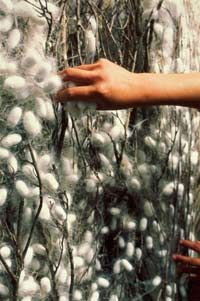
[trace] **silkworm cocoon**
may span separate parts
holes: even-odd
[[[7,14],[11,12],[13,8],[13,4],[12,4],[11,0],[0,0],[0,10]]]
[[[41,277],[40,284],[42,292],[46,293],[47,294],[51,292],[51,283],[49,278],[47,277],[43,277],[42,279]]]
[[[30,135],[34,137],[39,136],[37,135],[41,134],[42,127],[38,119],[32,111],[26,111],[23,116],[23,122],[24,128],[27,132]]]
[[[54,215],[59,221],[63,221],[66,220],[67,216],[65,211],[64,210],[60,205],[57,205],[53,207],[53,211]]]
[[[78,301],[82,300],[82,295],[81,291],[76,289],[73,294],[73,299],[74,301]]]
[[[127,259],[122,259],[121,261],[121,265],[126,271],[131,272],[133,269],[133,267]]]
[[[87,15],[87,19],[90,27],[91,27],[91,29],[94,34],[95,35],[97,31],[97,23],[96,19],[94,15]]]
[[[147,218],[144,217],[140,219],[139,228],[140,231],[142,232],[146,231],[148,223],[148,222]]]
[[[155,287],[157,287],[161,284],[162,280],[160,276],[155,276],[152,280],[152,285]]]
[[[163,25],[157,22],[156,23],[155,21],[154,26],[153,28],[155,33],[157,37],[161,40],[163,36],[163,32],[164,30]]]
[[[116,141],[123,137],[124,133],[124,127],[121,125],[116,125],[114,126],[113,126],[109,132],[109,134],[112,138],[115,142]]]
[[[17,73],[18,66],[16,62],[8,62],[6,66],[6,71],[9,75],[13,75]]]
[[[59,283],[62,284],[66,284],[68,276],[67,271],[64,267],[60,266],[62,267],[58,269],[58,273],[56,274],[56,278]]]
[[[10,152],[6,149],[2,147],[0,147],[0,159],[6,159],[10,156]]]
[[[8,170],[10,174],[15,174],[18,170],[18,162],[15,156],[14,155],[10,155],[8,159],[7,160]]]
[[[10,31],[13,25],[13,21],[14,21],[12,16],[10,15],[8,15],[0,19],[0,32],[6,33],[6,32]]]
[[[18,92],[18,91],[23,89],[26,88],[26,81],[23,77],[16,75],[12,75],[8,77],[7,78],[4,82],[4,88],[8,90],[10,89],[11,91],[16,92],[14,91]]]
[[[1,145],[6,148],[9,148],[18,144],[22,141],[22,139],[21,135],[17,134],[8,134],[8,135],[4,137],[1,141]]]
[[[9,293],[9,291],[7,287],[5,285],[1,284],[0,285],[0,294],[2,297],[6,297]]]
[[[90,301],[98,301],[99,299],[99,293],[100,292],[97,291],[93,292],[89,300]]]
[[[149,201],[145,201],[143,209],[144,209],[144,214],[148,217],[152,217],[154,214],[154,209],[152,203]]]
[[[34,251],[34,253],[39,254],[37,255],[42,255],[42,256],[46,254],[46,250],[44,246],[42,244],[36,243],[32,245],[32,247]]]
[[[43,203],[39,216],[39,218],[43,220],[48,221],[51,219],[51,216],[48,205],[47,204],[43,202]]]
[[[46,120],[51,121],[55,120],[55,115],[53,107],[51,100],[47,100],[45,103],[46,105],[46,110],[47,112],[46,116]]]
[[[25,267],[27,267],[31,264],[34,254],[32,247],[29,247],[27,251],[26,255],[24,259],[24,263]]]
[[[145,240],[146,247],[149,251],[150,250],[153,248],[153,238],[151,236],[147,236]]]
[[[74,262],[74,268],[77,269],[84,266],[85,264],[85,263],[84,259],[80,256],[74,256],[73,260]]]
[[[46,102],[41,98],[39,97],[38,96],[35,100],[35,108],[36,114],[40,117],[45,119],[47,116]]]
[[[0,206],[4,205],[5,201],[6,203],[7,195],[7,189],[5,187],[1,187],[0,190]]]
[[[23,298],[22,297],[21,301],[32,301],[32,297],[28,296],[27,296]]]
[[[171,182],[166,185],[164,187],[162,191],[162,194],[167,197],[171,196],[175,191],[175,183],[173,182]]]
[[[165,249],[161,249],[163,250],[158,251],[158,256],[161,258],[166,258],[168,251]]]
[[[85,182],[85,190],[89,193],[96,192],[97,190],[97,182],[95,180],[91,179],[86,179]]]
[[[26,177],[30,179],[31,180],[37,180],[36,172],[34,166],[31,164],[25,164],[24,166],[23,164],[22,171]]]
[[[192,165],[195,166],[198,164],[199,159],[199,155],[197,151],[192,151],[191,154],[190,160]]]
[[[96,258],[95,265],[95,270],[97,271],[101,271],[102,269],[100,261],[97,259]]]
[[[84,243],[79,246],[77,254],[80,256],[85,256],[89,251],[91,247],[91,245],[90,244],[86,242],[87,243]]]
[[[125,248],[125,241],[123,237],[121,236],[119,236],[118,242],[119,246],[121,249]]]
[[[27,197],[29,194],[29,189],[25,182],[21,180],[17,180],[15,184],[16,189],[19,194],[23,197]]]
[[[142,256],[142,250],[140,248],[136,248],[135,253],[135,255],[138,261],[140,261],[140,260]]]
[[[169,210],[170,215],[173,219],[174,215],[175,210],[174,205],[170,204],[169,209]]]
[[[101,230],[101,234],[103,234],[104,235],[109,233],[109,228],[105,226],[105,228],[104,226]]]
[[[97,291],[98,287],[97,283],[95,282],[96,283],[92,283],[91,288],[92,293],[93,292]]]
[[[62,81],[60,77],[61,76],[56,75],[53,75],[49,76],[47,80],[44,83],[44,91],[47,93],[55,93],[62,88]]]
[[[152,224],[152,226],[153,230],[157,233],[159,233],[161,230],[160,226],[157,221],[154,220]]]
[[[121,271],[121,260],[120,259],[116,261],[113,266],[113,273],[115,274],[119,274]]]
[[[50,154],[44,154],[44,155],[38,158],[37,163],[39,170],[40,170],[45,173],[45,172],[49,172],[47,171],[51,168],[52,164],[52,158]]]
[[[98,132],[93,132],[91,136],[91,143],[95,146],[97,147],[101,147],[105,145],[107,139],[106,138],[104,134],[104,133],[99,132],[97,133]]]
[[[32,276],[27,276],[29,277],[25,280],[19,283],[19,287],[18,292],[19,296],[23,297],[28,296],[34,296],[38,291],[39,290],[39,286],[36,282]]]
[[[165,301],[173,301],[171,297],[166,297]]]
[[[166,285],[166,295],[170,297],[171,295],[172,297],[173,290],[171,285]]]
[[[109,209],[110,214],[114,216],[119,216],[121,212],[121,209],[116,207],[113,207]]]
[[[92,30],[85,30],[85,47],[86,57],[89,59],[93,59],[96,51],[96,38]]]
[[[129,188],[134,191],[137,192],[139,192],[141,189],[141,184],[139,180],[135,177],[132,177],[128,183],[128,188]]]
[[[97,282],[98,286],[105,288],[108,288],[110,286],[110,282],[105,278],[101,277],[98,277]]]
[[[127,257],[131,257],[130,258],[134,255],[135,250],[135,246],[134,243],[130,242],[128,242],[127,245],[126,249],[126,253]]]
[[[11,255],[11,251],[9,247],[8,246],[4,246],[0,248],[0,253],[3,258],[6,259]]]
[[[80,177],[76,174],[72,174],[69,176],[64,177],[65,186],[68,188],[69,188],[73,189],[78,182]]]
[[[109,301],[119,301],[118,296],[113,294],[112,296],[111,294]]]
[[[59,184],[56,179],[54,175],[50,173],[46,173],[48,174],[43,174],[42,176],[42,180],[43,184],[48,190],[53,191],[57,191],[57,190],[59,186]]]
[[[93,235],[91,231],[87,230],[84,235],[84,240],[89,243],[92,243],[93,239]]]
[[[9,126],[13,128],[18,124],[21,119],[22,115],[22,109],[19,107],[17,106],[13,108],[9,113],[7,118],[7,122]]]
[[[152,137],[148,136],[147,135],[144,139],[144,142],[149,148],[154,149],[156,146],[156,142]]]
[[[40,82],[44,81],[52,70],[52,67],[50,63],[45,62],[41,62],[40,65],[40,66],[35,76],[35,80],[38,82]]]
[[[21,38],[21,31],[20,33],[19,29],[16,28],[11,31],[10,32],[8,37],[7,44],[9,49],[12,49],[18,46],[19,43]]]

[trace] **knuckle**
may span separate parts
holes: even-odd
[[[107,86],[103,83],[100,83],[96,85],[96,93],[98,96],[105,97],[107,94],[108,90]]]

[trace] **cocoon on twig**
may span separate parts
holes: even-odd
[[[0,159],[7,159],[9,157],[10,153],[8,150],[2,147],[0,147]]]
[[[24,128],[27,132],[30,135],[34,137],[39,135],[41,133],[42,127],[38,119],[32,111],[28,111],[24,113],[23,118],[23,122]]]
[[[97,284],[101,287],[106,288],[108,288],[110,285],[109,281],[105,278],[101,277],[100,276],[97,280]]]
[[[17,134],[8,134],[7,136],[2,139],[1,144],[3,147],[8,148],[9,148],[18,144],[22,141],[22,139],[21,135]]]
[[[118,296],[116,295],[111,295],[109,301],[119,301]]]
[[[79,301],[82,300],[82,295],[81,291],[76,289],[74,292],[73,296],[73,300],[75,301]]]
[[[113,268],[113,273],[115,274],[119,274],[121,271],[121,260],[119,259],[114,263]]]
[[[17,106],[13,108],[9,113],[7,118],[7,122],[10,127],[14,128],[19,122],[22,116],[22,109],[19,107]]]
[[[14,21],[12,16],[10,15],[8,15],[6,16],[1,19],[0,20],[0,32],[6,33],[7,32],[12,29],[13,23]]]
[[[147,218],[144,217],[140,219],[139,228],[140,231],[142,232],[146,231],[148,223],[148,222]]]
[[[52,191],[56,191],[58,189],[59,185],[59,184],[56,179],[54,175],[50,173],[46,173],[48,174],[43,174],[42,177],[42,181],[45,187],[50,190]]]
[[[18,162],[15,156],[14,155],[10,155],[7,161],[8,169],[9,173],[11,174],[15,174],[18,170]]]
[[[10,89],[13,92],[17,92],[24,89],[25,87],[26,89],[26,81],[23,77],[15,75],[14,75],[7,77],[7,78],[4,82],[4,88],[8,90]]]
[[[18,292],[19,296],[23,297],[28,296],[34,296],[37,292],[39,290],[39,286],[36,282],[32,276],[27,276],[29,277],[25,280],[19,283],[19,287]]]
[[[142,256],[142,250],[140,248],[136,248],[135,253],[135,255],[138,261],[140,261],[140,260]]]
[[[7,44],[9,49],[12,50],[12,49],[17,47],[20,41],[21,37],[21,31],[20,33],[19,29],[16,28],[11,31],[10,32],[8,37]]]
[[[161,284],[162,280],[160,276],[155,276],[152,281],[152,285],[155,287],[157,287]]]
[[[17,180],[15,184],[16,189],[19,194],[23,197],[27,197],[29,194],[29,189],[25,182],[21,180]]]
[[[126,251],[126,255],[131,258],[134,254],[135,250],[135,248],[134,243],[130,242],[127,243]]]
[[[143,209],[144,209],[144,212],[147,217],[152,217],[154,214],[154,209],[152,203],[148,201],[145,201]]]
[[[4,246],[0,248],[0,252],[1,256],[5,259],[9,257],[11,255],[11,251],[9,247],[5,245],[6,246]]]
[[[35,110],[37,115],[42,118],[46,118],[47,117],[47,113],[46,104],[44,100],[42,98],[38,97],[37,97],[35,101]]]
[[[46,293],[47,294],[51,292],[51,283],[49,278],[47,277],[43,277],[42,279],[41,277],[40,284],[42,292]]]
[[[9,293],[9,291],[7,287],[5,285],[1,284],[0,285],[0,294],[2,297],[6,297]]]
[[[133,267],[128,260],[124,259],[121,260],[121,265],[126,271],[131,272],[133,269]]]
[[[99,293],[100,292],[97,291],[93,292],[89,300],[90,301],[98,301],[99,299]]]
[[[1,187],[0,190],[0,206],[4,205],[5,201],[6,203],[7,195],[7,189],[5,187]]]

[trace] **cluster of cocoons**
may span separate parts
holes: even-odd
[[[161,277],[165,268],[173,269],[173,263],[167,261],[170,256],[172,234],[179,235],[183,238],[189,230],[189,236],[195,238],[189,227],[193,219],[192,211],[193,197],[192,189],[186,184],[193,182],[193,171],[188,172],[188,161],[194,170],[198,169],[199,157],[193,140],[188,144],[191,128],[199,129],[200,119],[192,120],[192,113],[183,108],[179,119],[180,112],[177,108],[163,109],[162,114],[153,117],[147,112],[144,119],[143,114],[136,112],[134,123],[129,129],[130,111],[110,112],[97,112],[87,103],[66,104],[63,108],[68,122],[63,142],[63,148],[59,162],[52,148],[53,130],[59,121],[61,109],[52,103],[51,96],[63,87],[61,79],[57,74],[55,59],[44,54],[44,42],[47,32],[46,21],[33,6],[45,5],[45,1],[31,0],[32,6],[28,1],[0,0],[0,11],[3,15],[0,19],[0,34],[4,42],[0,49],[0,74],[3,80],[2,89],[8,93],[8,99],[3,100],[5,105],[5,129],[1,129],[0,138],[0,175],[4,179],[0,184],[0,211],[4,214],[9,206],[13,220],[13,230],[20,235],[19,242],[22,251],[26,245],[35,216],[37,221],[24,258],[19,280],[18,296],[24,301],[37,299],[47,300],[57,293],[60,301],[70,301],[69,293],[72,277],[74,272],[74,286],[71,298],[75,301],[84,300],[101,301],[106,294],[108,301],[118,301],[124,293],[124,299],[142,300],[142,295],[130,296],[122,289],[127,283],[134,288],[137,282],[137,290],[158,298],[157,291],[164,290],[167,301],[177,294],[174,276],[166,282]],[[159,63],[152,64],[152,70],[167,72],[177,70],[182,63],[181,57],[173,67],[170,59],[173,55],[175,39],[173,20],[166,10],[172,10],[172,16],[180,17],[180,5],[170,6],[171,1],[167,1],[157,10],[158,1],[150,1],[142,0],[143,19],[153,18],[154,22],[153,28],[155,44],[160,43],[162,52],[157,53]],[[96,15],[88,14],[83,38],[85,61],[91,63],[95,56],[98,44],[98,21]],[[14,255],[16,250],[6,240],[0,244],[0,254],[10,268],[14,270]],[[0,269],[0,297],[10,298],[5,270],[1,264]],[[54,22],[58,20],[59,10],[53,2],[46,1]],[[151,266],[155,263],[149,273],[152,278],[137,279],[142,268]],[[25,21],[27,34],[18,25],[21,20]],[[185,225],[181,225],[180,216],[185,216]],[[17,213],[20,209],[20,221],[16,219]],[[182,175],[189,175],[184,181]],[[116,1],[110,1],[114,7]],[[183,126],[183,133],[178,129]],[[176,225],[172,224],[176,217]],[[191,191],[188,197],[186,191]]]

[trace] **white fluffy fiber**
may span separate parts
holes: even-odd
[[[39,135],[40,134],[41,134],[42,127],[40,123],[40,122],[35,114],[31,111],[26,111],[23,116],[23,122],[24,128],[27,132],[29,135],[34,137]]]
[[[61,76],[51,74],[48,78],[44,83],[44,91],[47,93],[55,93],[59,90],[61,89],[62,85],[62,81],[60,77]]]
[[[38,25],[45,25],[45,19],[40,17],[37,13],[35,9],[30,5],[24,1],[20,1],[16,3],[14,7],[14,14],[22,18],[29,18],[35,23]]]

